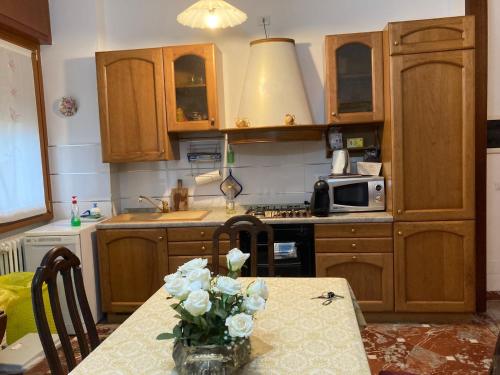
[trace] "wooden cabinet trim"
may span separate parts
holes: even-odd
[[[326,59],[325,71],[326,117],[327,123],[340,124],[375,122],[379,122],[384,120],[384,103],[383,80],[383,51],[382,32],[368,32],[362,33],[331,35],[325,37],[325,61]],[[338,113],[337,96],[337,73],[336,50],[342,46],[351,43],[358,43],[363,44],[371,48],[372,54],[372,88],[373,112]],[[331,113],[336,113],[335,117]]]
[[[168,240],[172,242],[195,241],[212,241],[213,234],[217,227],[192,227],[185,227],[167,228]]]

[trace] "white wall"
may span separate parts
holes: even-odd
[[[135,163],[117,167],[117,173],[111,173],[108,166],[100,162],[98,120],[95,77],[94,52],[98,50],[129,49],[191,43],[215,42],[223,53],[223,68],[226,120],[232,124],[237,112],[249,49],[248,42],[264,35],[259,22],[259,16],[271,16],[270,35],[295,38],[297,45],[297,51],[314,119],[318,123],[323,123],[323,36],[329,34],[380,30],[390,21],[464,15],[464,0],[338,0],[334,1],[318,0],[230,0],[230,2],[247,13],[250,19],[244,24],[231,29],[212,31],[193,30],[177,24],[175,17],[195,0],[50,0],[52,28],[54,44],[42,49],[53,192],[57,217],[67,216],[69,212],[69,199],[72,194],[78,194],[84,208],[93,201],[99,201],[107,213],[111,211],[112,189],[113,199],[120,198],[123,208],[136,205],[136,195],[168,196],[178,177],[183,178],[196,202],[203,205],[218,204],[222,202],[217,184],[194,188],[190,168],[185,159],[186,141],[181,144],[182,160],[173,162]],[[300,202],[309,196],[315,176],[327,173],[329,169],[322,142],[300,142],[292,144],[248,145],[235,147],[236,159],[235,175],[243,183],[245,196],[240,199],[240,203],[255,203],[264,202],[279,203]],[[74,96],[80,101],[80,111],[75,117],[67,119],[59,117],[53,110],[53,104],[58,97],[69,94]]]
[[[488,3],[488,112],[487,110],[489,120],[496,120],[500,119],[500,38],[500,1],[496,0],[489,0]]]

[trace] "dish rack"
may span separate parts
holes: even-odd
[[[204,140],[198,141],[190,141],[188,148],[187,159],[190,164],[191,174],[193,177],[201,174],[200,169],[208,169],[210,164],[212,165],[213,169],[216,169],[220,170],[222,161],[221,145],[219,140],[210,141]]]

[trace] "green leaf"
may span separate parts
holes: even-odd
[[[155,338],[158,340],[167,340],[172,339],[177,337],[172,333],[161,333]]]

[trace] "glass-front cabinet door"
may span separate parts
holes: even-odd
[[[383,110],[383,66],[382,33],[378,32],[365,33],[334,35],[326,36],[326,83],[325,87],[326,95],[326,118],[328,123],[361,123],[382,121],[384,117]]]
[[[217,101],[216,49],[214,45],[210,44],[203,45],[178,46],[164,48],[164,60],[167,101],[168,131],[178,132],[216,130],[220,127],[217,110]]]

